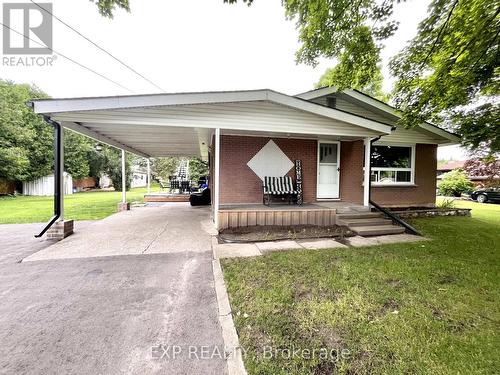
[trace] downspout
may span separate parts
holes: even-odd
[[[60,218],[62,210],[61,203],[61,194],[64,194],[61,190],[59,182],[63,176],[62,177],[63,170],[63,166],[61,162],[62,142],[61,138],[62,132],[62,127],[59,123],[54,121],[48,116],[43,116],[45,121],[54,128],[54,215],[40,233],[35,235],[36,238],[43,236],[48,229]]]

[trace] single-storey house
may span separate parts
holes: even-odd
[[[210,181],[215,225],[220,228],[230,220],[256,221],[249,215],[263,208],[263,181],[265,176],[290,176],[296,184],[296,161],[300,160],[303,209],[319,203],[370,206],[370,200],[382,206],[431,206],[435,205],[437,146],[459,143],[457,136],[429,123],[423,123],[410,130],[398,124],[399,113],[392,107],[356,90],[338,91],[331,86],[291,96],[267,89],[260,90],[221,92],[204,92],[102,97],[35,100],[31,102],[34,111],[45,116],[47,120],[121,149],[145,157],[178,156],[197,156],[210,161]],[[284,217],[263,220],[267,223],[285,222]],[[235,209],[240,217],[234,218],[223,213]],[[276,211],[282,206],[273,205]]]

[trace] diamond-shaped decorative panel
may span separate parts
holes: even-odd
[[[285,175],[294,165],[293,163],[279,147],[271,139],[247,164],[250,169],[263,181],[265,176],[280,177]]]

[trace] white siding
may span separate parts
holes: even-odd
[[[54,175],[50,175],[48,176],[42,177],[36,180],[27,182],[23,182],[23,195],[36,196],[50,196],[54,195]],[[64,195],[73,194],[73,186],[72,177],[68,173],[64,173]]]
[[[262,132],[272,132],[285,134],[348,137],[359,138],[381,134],[372,130],[283,105],[265,101],[237,103],[180,105],[159,107],[133,108],[60,113],[52,117],[57,121],[62,121],[64,125],[69,122],[78,121],[86,128],[152,156],[199,155],[202,144],[209,145],[210,129],[218,128],[237,131]]]
[[[397,129],[390,134],[382,137],[383,142],[387,143],[391,142],[398,143],[428,143],[433,144],[442,142],[442,139],[423,129],[419,128],[407,129],[398,124],[397,120],[394,116],[383,114],[377,111],[372,111],[363,106],[355,104],[351,101],[347,100],[341,96],[337,96],[336,101],[336,108],[340,110],[355,114],[367,118],[390,125],[397,126]],[[323,105],[327,105],[327,97],[332,95],[327,95],[310,100],[316,103]]]
[[[214,104],[188,105],[142,108],[121,109],[101,111],[75,112],[62,114],[54,116],[55,120],[68,121],[82,121],[86,123],[97,123],[102,124],[115,123],[113,130],[117,128],[116,123],[127,125],[145,125],[160,126],[214,128],[247,130],[280,131],[286,133],[324,134],[358,136],[375,134],[375,132],[362,127],[331,119],[318,115],[269,102],[250,102],[248,103],[236,103]]]

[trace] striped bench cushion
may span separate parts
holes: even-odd
[[[285,194],[297,194],[297,190],[294,190],[292,178],[288,176],[280,177],[276,177],[264,176],[264,194],[272,194],[276,195]]]

